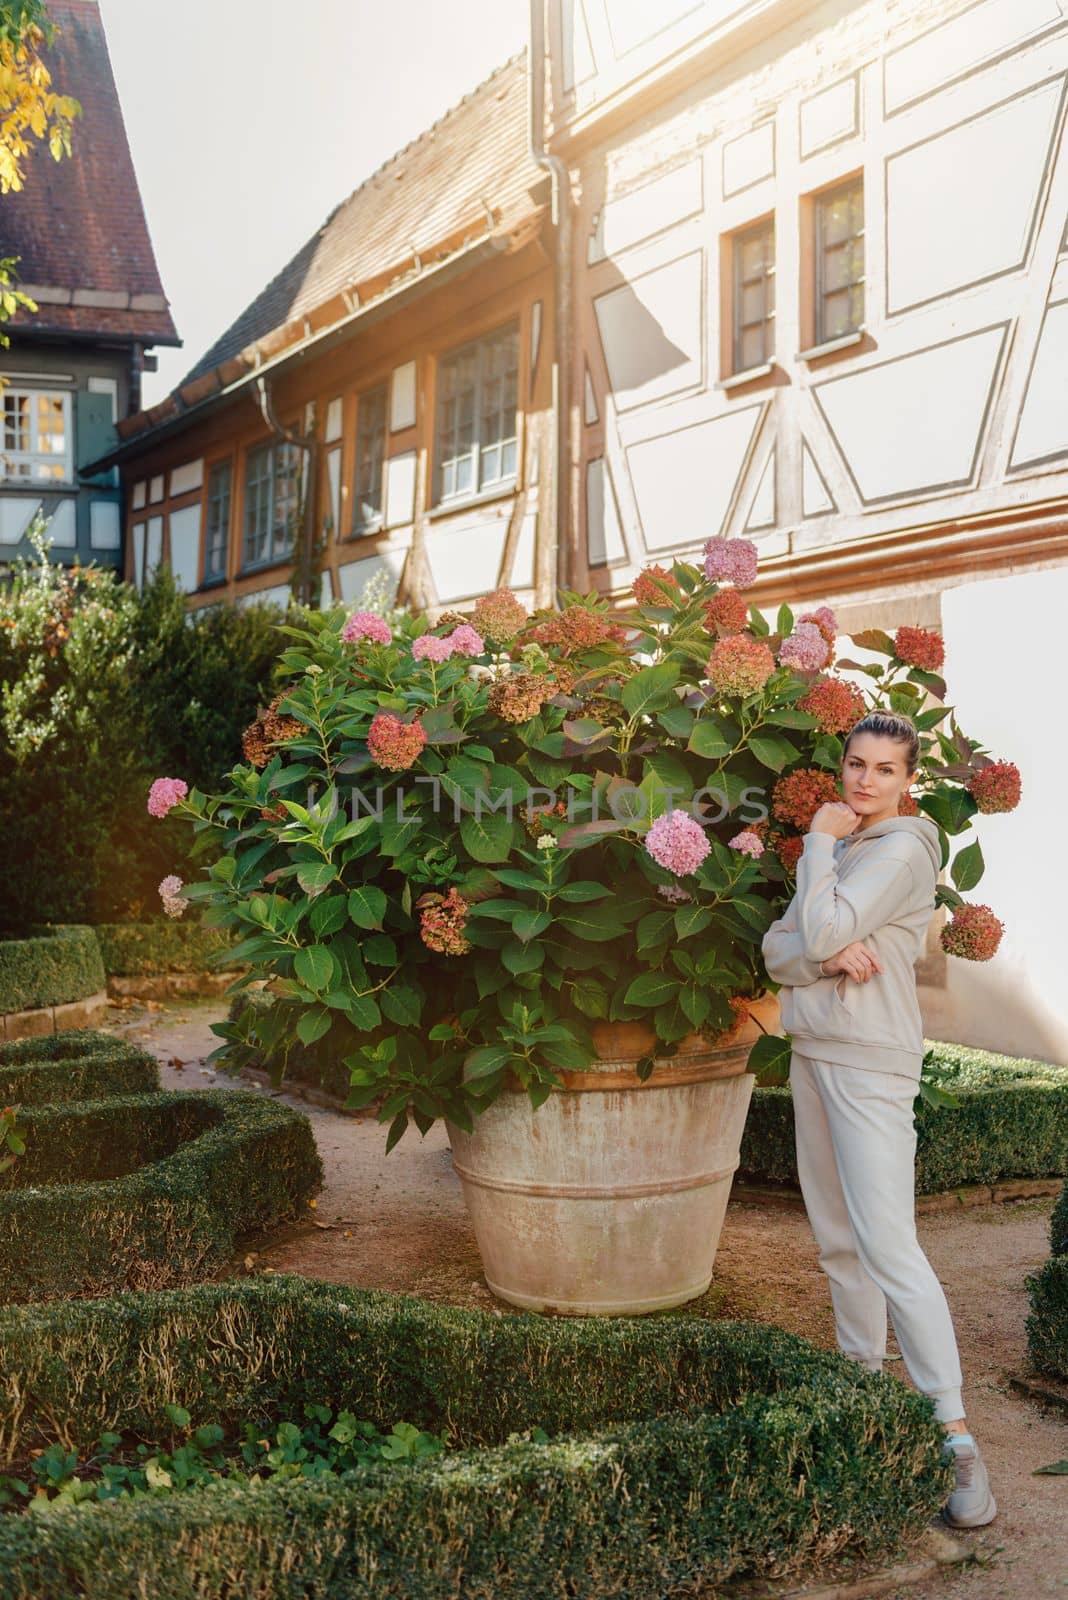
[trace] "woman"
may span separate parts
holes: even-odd
[[[796,869],[796,892],[783,917],[768,929],[762,945],[767,972],[779,985],[783,1024],[791,1036],[791,1076],[799,1180],[822,1266],[830,1281],[838,1345],[844,1354],[879,1373],[886,1354],[888,1305],[907,1370],[918,1390],[932,1397],[955,1459],[956,1485],[942,1513],[951,1526],[972,1527],[991,1522],[998,1510],[978,1447],[965,1422],[958,1348],[945,1294],[918,1241],[915,1229],[914,1162],[916,1139],[913,1108],[922,1066],[923,1038],[914,974],[933,910],[940,854],[938,829],[927,817],[898,815],[899,803],[918,773],[919,741],[915,725],[905,716],[874,712],[857,722],[846,739],[841,768],[842,801],[820,805],[811,822]]]

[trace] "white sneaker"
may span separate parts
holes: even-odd
[[[942,1516],[950,1526],[962,1528],[984,1526],[997,1516],[997,1503],[991,1490],[987,1470],[976,1442],[970,1434],[947,1434],[944,1449],[953,1452],[957,1483],[943,1508]]]

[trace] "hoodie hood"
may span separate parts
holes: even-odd
[[[883,820],[838,841],[843,850],[862,845],[868,840],[889,834],[907,832],[920,840],[929,854],[936,879],[941,867],[941,852],[939,831],[934,822],[925,816],[895,816]]]

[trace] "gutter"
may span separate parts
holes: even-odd
[[[233,400],[263,377],[273,375],[291,361],[297,361],[309,354],[321,354],[346,340],[358,324],[365,326],[388,315],[480,263],[510,249],[509,233],[485,234],[460,249],[440,263],[423,268],[419,276],[383,293],[367,305],[359,306],[337,322],[315,332],[266,359],[166,420],[131,436],[103,456],[80,469],[85,474],[92,476],[137,457]]]
[[[571,274],[572,236],[571,190],[568,166],[559,156],[546,151],[544,144],[546,43],[545,0],[530,0],[530,48],[528,64],[529,112],[529,148],[533,161],[550,172],[552,183],[552,219],[554,226],[554,286],[553,447],[551,473],[554,494],[557,589],[572,588],[572,531],[578,529],[578,520],[571,515],[572,472],[579,452],[572,449],[570,416],[572,307]]]

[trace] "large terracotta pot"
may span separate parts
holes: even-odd
[[[759,1029],[750,1021],[730,1045],[714,1047],[696,1034],[681,1042],[678,1056],[659,1059],[645,1083],[636,1077],[636,1063],[656,1041],[644,1024],[596,1024],[592,1030],[599,1057],[588,1071],[561,1073],[562,1082],[535,1111],[525,1090],[514,1081],[475,1121],[471,1135],[447,1122],[454,1163],[473,1224],[489,1289],[509,1303],[528,1310],[576,1315],[643,1314],[682,1304],[704,1293],[709,1284],[754,1081],[745,1064]]]

